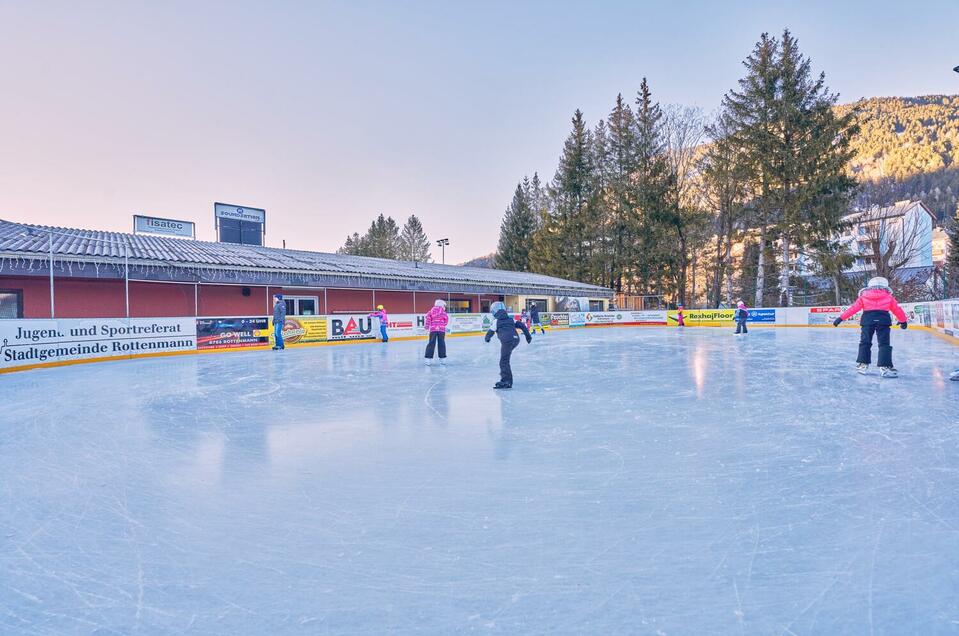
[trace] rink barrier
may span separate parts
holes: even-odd
[[[34,319],[0,320],[0,373],[94,362],[124,360],[174,355],[269,349],[273,344],[273,323],[269,316],[235,316],[231,317],[169,318]],[[283,326],[284,339],[289,347],[318,346],[379,342],[378,320],[365,314],[288,317]],[[564,329],[616,327],[677,327],[677,312],[662,310],[634,311],[619,310],[602,312],[542,312],[542,324],[548,329]],[[749,309],[749,327],[830,327],[846,306]],[[903,304],[911,326],[932,332],[955,344],[959,344],[959,298],[943,301]],[[396,314],[390,316],[387,330],[391,340],[414,340],[428,337],[423,314]],[[489,314],[451,314],[447,328],[449,338],[483,334],[493,324]],[[686,327],[733,327],[733,309],[691,310],[683,311]],[[845,322],[844,326],[858,327],[858,315]]]

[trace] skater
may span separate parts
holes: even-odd
[[[685,327],[684,311],[684,307],[680,304],[677,308],[677,319],[676,317],[678,327]]]
[[[907,316],[893,296],[887,278],[875,277],[869,280],[867,287],[861,290],[855,303],[844,312],[832,323],[837,327],[844,321],[861,311],[861,334],[857,359],[857,371],[862,374],[866,374],[871,361],[872,337],[876,335],[878,343],[878,365],[881,377],[898,377],[898,372],[893,365],[890,338],[891,319],[889,314],[890,310],[899,322],[900,329],[907,329]]]
[[[284,300],[283,294],[276,294],[274,297],[273,316],[274,328],[275,344],[272,349],[275,350],[284,350],[285,346],[282,334],[282,331],[285,324],[286,312],[286,306]]]
[[[748,333],[748,329],[746,324],[749,314],[744,302],[740,300],[734,313],[734,319],[736,323],[736,329],[735,333],[736,335]]]
[[[445,310],[446,302],[438,298],[434,303],[434,307],[425,315],[425,327],[429,334],[429,340],[425,351],[426,365],[430,367],[434,355],[434,351],[438,344],[440,365],[445,366],[446,352],[446,345],[445,341],[446,329],[449,320],[448,315]]]
[[[381,339],[383,343],[387,343],[389,340],[387,331],[388,323],[388,315],[382,304],[376,306],[376,311],[368,314],[368,317],[375,317],[379,319]]]
[[[528,309],[524,309],[521,313],[520,319],[529,329],[530,323],[530,314]]]
[[[500,368],[501,380],[494,385],[494,389],[511,389],[513,380],[510,363],[510,359],[514,348],[519,344],[519,338],[516,333],[517,328],[522,331],[528,344],[532,342],[532,336],[524,323],[516,320],[508,313],[504,303],[497,301],[492,304],[490,310],[496,320],[495,327],[490,329],[485,336],[485,341],[489,343],[495,333],[501,342]]]
[[[530,316],[531,326],[531,331],[535,333],[537,327],[540,329],[541,333],[545,335],[545,330],[541,323],[540,313],[538,307],[536,303],[532,303],[529,310]]]

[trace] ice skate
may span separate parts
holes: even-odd
[[[507,383],[500,381],[495,384],[493,388],[496,389],[511,389],[512,386],[511,383]]]
[[[428,367],[432,366],[432,359],[427,358],[425,362],[425,365]]]
[[[856,368],[857,372],[863,375],[864,375],[868,374],[869,370],[869,364],[865,363],[859,363]]]
[[[956,369],[950,374],[949,379],[952,381],[959,381],[959,369]]]
[[[446,360],[445,358],[441,358],[439,362],[440,366],[445,367],[446,367]]]
[[[898,371],[893,367],[879,367],[880,376],[883,377],[894,378],[898,377]]]

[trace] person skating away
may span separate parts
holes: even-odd
[[[685,323],[684,310],[683,305],[678,305],[677,310],[677,319],[676,317],[678,327],[684,327]]]
[[[907,329],[907,316],[894,297],[885,277],[875,277],[870,279],[867,286],[860,291],[857,300],[832,323],[838,327],[841,323],[861,311],[861,333],[857,359],[857,371],[865,375],[871,362],[872,341],[874,333],[878,342],[878,365],[881,377],[898,377],[898,372],[893,365],[892,356],[892,349],[890,345],[891,311],[899,322],[900,329]]]
[[[382,304],[376,306],[376,311],[370,313],[367,317],[375,317],[379,319],[381,339],[383,343],[387,343],[389,340],[387,331],[388,323],[388,315]]]
[[[445,366],[446,350],[445,336],[449,318],[445,310],[446,302],[438,298],[434,303],[434,307],[425,315],[425,327],[429,334],[429,339],[425,353],[426,362],[427,366],[431,366],[434,355],[434,351],[438,344],[440,364]]]
[[[749,314],[744,302],[740,300],[734,313],[734,319],[736,323],[736,329],[735,334],[748,334],[747,321]]]
[[[530,314],[528,309],[524,309],[521,313],[520,319],[529,329],[530,323]]]
[[[274,297],[273,316],[275,344],[272,350],[284,350],[285,346],[282,331],[285,323],[286,313],[286,306],[284,300],[283,294],[276,294]]]
[[[491,312],[496,320],[495,327],[490,329],[485,336],[485,341],[489,343],[495,333],[501,343],[500,369],[501,379],[494,385],[494,389],[508,389],[512,387],[513,379],[510,362],[512,352],[519,343],[519,338],[516,333],[517,328],[522,331],[528,344],[532,342],[532,336],[524,323],[516,320],[508,313],[504,302],[494,302],[491,307]]]
[[[529,311],[531,324],[531,332],[535,333],[536,329],[539,328],[541,333],[545,335],[545,330],[541,323],[540,313],[537,305],[534,302],[530,307]]]

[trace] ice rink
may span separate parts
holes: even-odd
[[[956,634],[959,628],[959,385],[946,377],[959,363],[959,349],[928,333],[893,330],[894,359],[902,377],[859,376],[853,371],[858,332],[851,329],[758,329],[738,339],[727,329],[612,328],[553,332],[515,350],[513,390],[494,392],[499,347],[479,336],[449,339],[449,367],[423,367],[423,341],[187,356],[74,366],[0,376],[0,633],[21,634],[690,634]]]

